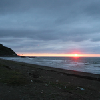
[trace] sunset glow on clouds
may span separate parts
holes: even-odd
[[[17,54],[26,55],[32,55],[34,56],[39,55],[40,56],[45,54],[46,55],[51,56],[55,55],[62,56],[60,55],[66,56],[70,54],[78,54],[78,56],[99,56],[100,52],[100,10],[99,12],[100,6],[100,0],[41,0],[0,0],[0,43],[1,43],[5,46],[12,48]]]

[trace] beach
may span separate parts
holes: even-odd
[[[58,68],[54,68],[46,66],[42,66],[34,64],[30,64],[19,62],[18,62],[7,60],[0,59],[0,69],[2,73],[1,75],[0,73],[0,96],[1,100],[100,100],[100,75],[98,74],[93,74],[84,72],[80,72],[72,70],[66,70]],[[13,75],[10,74],[13,73]]]

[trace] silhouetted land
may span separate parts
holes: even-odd
[[[49,67],[45,66],[41,66],[33,64],[19,63],[17,62],[4,60],[0,59],[0,99],[3,100],[99,100],[100,98],[100,75],[96,75],[88,73],[83,73],[74,71],[70,71],[59,69]]]
[[[2,45],[1,43],[0,46],[0,56],[17,56],[17,55],[12,49]]]

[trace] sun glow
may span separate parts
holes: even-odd
[[[75,57],[78,57],[78,54],[75,54]]]
[[[100,57],[100,54],[74,54],[76,53],[72,54],[57,54],[43,53],[34,53],[30,54],[26,53],[28,54],[24,53],[22,54],[20,53],[17,55],[22,56],[40,56],[38,57],[43,56],[56,57]]]

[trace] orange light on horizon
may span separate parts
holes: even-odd
[[[100,54],[57,54],[43,53],[34,53],[30,54],[26,53],[28,54],[19,54],[17,55],[24,56],[34,56],[45,57],[49,56],[50,57],[100,57]]]

